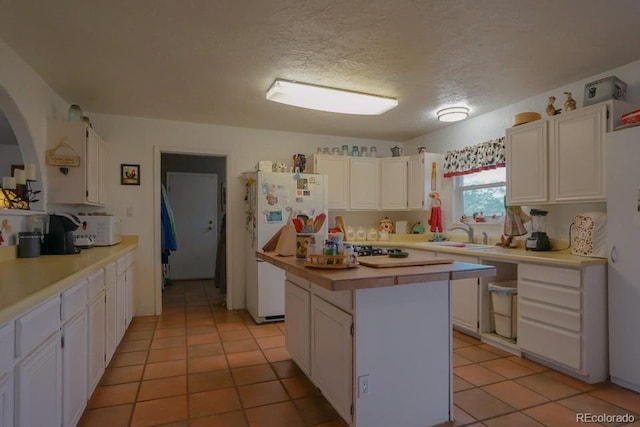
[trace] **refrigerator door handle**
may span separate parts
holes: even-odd
[[[616,248],[613,244],[610,253],[610,258],[612,263],[614,263],[616,262],[617,254]]]

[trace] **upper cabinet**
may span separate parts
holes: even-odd
[[[407,210],[407,199],[408,167],[409,157],[403,156],[401,157],[380,158],[380,186],[381,210]]]
[[[429,194],[433,192],[442,192],[442,182],[444,158],[443,154],[431,153],[425,153],[427,152],[409,156],[407,176],[407,207],[413,210],[417,209],[419,210],[430,208]]]
[[[350,179],[349,183],[350,197],[350,209],[357,210],[376,210],[380,209],[380,171],[378,158],[362,157],[349,157],[350,165]]]
[[[107,153],[104,141],[97,135],[93,129],[84,122],[74,121],[49,121],[47,128],[47,157],[46,162],[48,182],[48,203],[73,204],[101,206],[106,205],[106,175]]]
[[[605,201],[604,141],[605,133],[618,125],[621,114],[634,108],[633,104],[612,100],[555,116],[546,120],[540,120],[506,130],[505,146],[507,163],[507,204],[518,205]]]
[[[349,205],[349,177],[350,173],[349,164],[349,157],[345,156],[340,156],[317,154],[313,156],[312,166],[313,168],[313,173],[329,175],[328,186],[328,209],[348,209]]]

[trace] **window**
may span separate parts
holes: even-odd
[[[454,187],[455,201],[455,217],[460,218],[463,214],[470,218],[477,214],[481,214],[487,219],[494,217],[503,217],[505,212],[504,202],[504,198],[506,194],[506,170],[503,166],[498,168],[487,170],[455,177]]]

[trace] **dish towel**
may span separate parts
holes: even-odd
[[[442,212],[440,206],[432,206],[431,210],[429,222],[431,232],[443,232],[442,223]]]

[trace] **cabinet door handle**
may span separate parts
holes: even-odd
[[[612,263],[615,263],[617,259],[617,253],[615,245],[612,245],[612,247],[610,253],[610,258]]]

